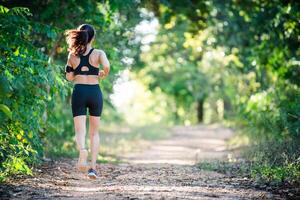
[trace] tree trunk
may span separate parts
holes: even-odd
[[[203,122],[204,110],[204,99],[201,99],[197,100],[197,119],[198,123],[202,123]]]
[[[174,115],[174,119],[177,124],[179,121],[179,117],[177,105],[176,100],[175,101],[175,106],[173,110]]]
[[[226,97],[223,99],[224,103],[224,116],[225,120],[230,114],[232,109],[232,106],[230,100]]]

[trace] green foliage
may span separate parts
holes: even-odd
[[[299,147],[300,113],[299,63],[300,53],[299,49],[300,45],[299,38],[300,27],[298,22],[300,15],[299,2],[293,1],[262,1],[258,0],[252,1],[235,1],[184,1],[180,2],[164,1],[157,1],[152,4],[146,1],[146,6],[156,14],[161,24],[157,41],[153,43],[151,51],[145,53],[145,60],[149,65],[147,74],[153,74],[150,90],[154,86],[161,87],[163,92],[175,97],[175,104],[178,109],[182,102],[189,106],[184,107],[186,113],[193,111],[196,115],[194,103],[200,95],[205,97],[206,113],[212,112],[208,109],[211,105],[218,114],[218,106],[212,106],[218,102],[223,102],[224,116],[236,121],[236,126],[241,127],[243,131],[251,140],[251,144],[268,145],[270,141],[274,141],[275,146],[287,142],[294,141]],[[262,158],[257,160],[258,172],[266,179],[287,179],[294,180],[298,173],[296,166],[300,154],[294,147],[292,151],[296,156],[291,156],[287,163],[279,163],[275,165],[270,161],[261,164]],[[253,148],[257,153],[264,155],[268,152],[272,155],[281,153],[272,148],[270,150]],[[180,118],[185,119],[188,114],[182,114]]]
[[[275,90],[271,88],[265,91],[251,95],[250,99],[247,102],[245,109],[241,110],[240,117],[241,115],[245,116],[243,122],[245,126],[245,130],[248,135],[255,141],[260,141],[263,139],[267,140],[271,139],[286,140],[291,138],[295,139],[299,138],[299,132],[300,128],[299,119],[299,113],[300,109],[299,105],[300,97],[300,90],[292,88],[288,88],[288,86],[277,86]]]
[[[279,166],[274,165],[272,166],[268,164],[264,166],[261,162],[237,161],[232,162],[226,161],[216,161],[202,162],[198,163],[198,167],[202,170],[214,171],[228,175],[232,177],[243,177],[250,178],[260,184],[267,184],[280,186],[285,184],[298,185],[300,182],[300,176],[299,159],[294,162]]]
[[[241,176],[250,178],[251,176],[251,163],[242,161],[238,162],[237,161],[233,162],[225,161],[214,160],[210,161],[204,161],[197,164],[197,165],[201,170],[216,171],[220,173],[226,174],[232,176]]]
[[[27,166],[37,161],[42,154],[42,143],[41,138],[44,137],[47,126],[45,119],[47,116],[47,109],[52,109],[51,99],[61,86],[62,81],[60,76],[55,76],[51,65],[48,64],[46,55],[42,53],[41,49],[36,46],[32,34],[42,34],[46,36],[51,40],[51,34],[46,33],[52,30],[46,25],[37,25],[28,18],[32,15],[27,8],[14,8],[10,9],[0,6],[1,14],[0,26],[2,27],[0,38],[0,50],[1,54],[0,61],[1,65],[0,72],[1,87],[0,100],[1,104],[0,123],[0,164],[1,179],[8,175],[22,173],[30,174],[30,168]]]
[[[275,140],[271,140],[267,142],[262,142],[250,148],[242,154],[242,155],[254,164],[251,171],[251,175],[258,180],[264,182],[273,182],[279,184],[287,182],[292,183],[300,183],[300,162],[299,140],[287,140],[281,141]]]
[[[0,104],[0,109],[6,116],[7,117],[10,119],[12,119],[12,113],[10,109],[5,105],[4,104]]]

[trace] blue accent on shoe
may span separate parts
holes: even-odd
[[[97,178],[97,174],[96,170],[95,170],[91,168],[88,170],[88,177],[92,179],[96,179]]]

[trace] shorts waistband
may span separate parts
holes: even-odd
[[[99,86],[99,84],[74,84],[74,86]]]
[[[74,89],[83,89],[84,90],[95,89],[99,90],[98,89],[102,90],[101,89],[99,84],[74,84],[73,90]]]

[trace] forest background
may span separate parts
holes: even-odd
[[[106,52],[111,63],[111,72],[107,79],[100,81],[105,101],[101,129],[108,134],[117,133],[121,135],[123,129],[129,130],[130,134],[118,140],[119,144],[133,138],[151,139],[160,137],[161,127],[168,127],[179,124],[188,126],[200,123],[221,123],[236,129],[237,135],[230,144],[237,147],[244,146],[243,155],[251,165],[250,172],[253,177],[265,181],[299,183],[300,171],[299,145],[300,141],[300,22],[300,2],[277,0],[269,1],[258,0],[248,1],[231,0],[225,1],[206,1],[186,0],[182,1],[154,0],[122,0],[82,1],[74,0],[60,1],[56,0],[48,1],[35,0],[31,1],[1,1],[0,12],[0,162],[0,180],[3,181],[14,174],[31,174],[32,167],[49,157],[76,156],[73,126],[70,104],[72,84],[65,79],[64,68],[67,56],[67,47],[64,34],[65,30],[74,28],[83,23],[92,24],[98,33],[93,47],[102,49]],[[110,149],[102,148],[100,160],[106,162],[113,158]]]

